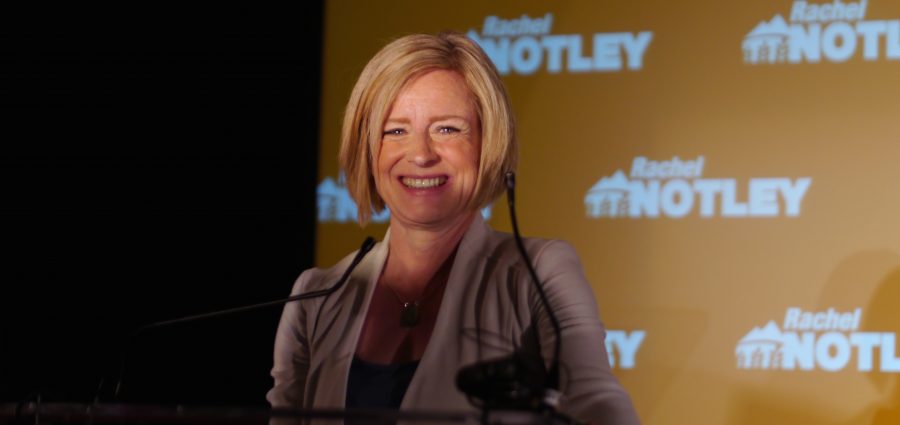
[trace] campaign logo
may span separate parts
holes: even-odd
[[[620,168],[610,176],[602,178],[587,191],[584,200],[587,216],[591,218],[681,218],[694,214],[704,218],[720,217],[733,218],[749,218],[796,217],[800,215],[802,202],[812,182],[810,177],[791,178],[779,177],[752,178],[745,183],[732,178],[702,178],[706,157],[700,156],[691,160],[683,160],[675,155],[672,159],[657,161],[642,157],[634,157],[628,177]],[[738,193],[739,184],[747,187],[741,191],[747,196],[739,198]]]
[[[605,345],[611,367],[621,369],[634,369],[636,366],[636,356],[646,336],[646,331],[642,330],[624,331],[626,330],[607,330],[606,334]]]
[[[590,36],[579,34],[552,34],[554,14],[548,13],[541,17],[531,17],[527,15],[510,19],[487,15],[479,32],[471,28],[466,35],[479,44],[496,66],[501,75],[513,74],[530,75],[542,69],[549,73],[570,72],[568,73],[634,71],[642,69],[646,52],[654,35],[651,31],[629,32],[596,33]]]
[[[351,197],[345,184],[344,177],[340,176],[337,180],[327,176],[317,187],[317,218],[320,223],[334,222],[339,223],[357,223],[358,207]],[[374,223],[383,223],[388,221],[390,217],[390,211],[386,208],[379,213],[373,212],[370,221]],[[491,207],[490,205],[481,210],[485,222],[491,218]]]
[[[329,222],[335,222],[342,223],[349,222],[356,223],[358,210],[356,204],[351,197],[345,185],[343,176],[340,176],[337,180],[327,177],[317,186],[317,203],[318,221],[322,223]],[[389,212],[386,208],[379,213],[373,213],[370,220],[374,223],[382,223],[388,221],[389,217]]]
[[[896,334],[892,332],[867,332],[859,331],[862,308],[842,312],[832,307],[822,311],[805,311],[797,307],[791,307],[787,309],[781,328],[773,319],[762,327],[755,327],[738,342],[735,351],[738,369],[824,371],[835,372],[847,369],[861,371],[900,372],[900,360],[896,352]]]
[[[745,64],[818,63],[824,60],[830,62],[844,62],[861,53],[865,61],[876,61],[880,59],[900,60],[900,20],[865,20],[869,1],[845,2],[838,0],[822,3],[814,3],[803,0],[795,0],[786,21],[781,14],[775,14],[771,20],[761,22],[745,36],[742,46]]]

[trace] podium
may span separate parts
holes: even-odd
[[[19,404],[9,403],[0,405],[0,425],[15,424],[45,425],[62,424],[78,425],[83,424],[161,425],[166,424],[189,425],[249,425],[290,424],[341,425],[345,423],[359,425],[401,424],[406,425],[432,424],[437,425],[465,424],[518,425],[556,425],[570,422],[556,418],[525,411],[491,411],[487,413],[419,410],[411,411],[354,409],[342,410],[315,409],[311,410],[272,409],[247,407],[222,407],[171,405],[53,403],[28,402]]]

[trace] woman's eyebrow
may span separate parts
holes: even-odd
[[[462,116],[458,115],[440,115],[442,116],[438,116],[431,118],[434,120],[442,120],[455,119],[466,120],[466,118]]]
[[[390,118],[385,121],[385,124],[391,123],[404,124],[409,124],[410,120],[407,118],[399,117],[401,118]]]

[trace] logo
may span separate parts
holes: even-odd
[[[605,345],[611,367],[622,369],[632,369],[636,367],[635,357],[646,335],[646,331],[642,330],[635,330],[630,332],[622,330],[607,330],[606,334]]]
[[[329,222],[336,222],[340,223],[351,222],[356,223],[358,209],[356,204],[350,196],[345,184],[342,174],[336,181],[330,177],[326,177],[317,187],[317,204],[318,220],[320,223]],[[371,221],[375,223],[381,223],[386,222],[389,218],[389,211],[386,209],[379,213],[373,213]]]
[[[814,3],[798,0],[792,4],[788,22],[778,13],[769,21],[760,22],[744,39],[742,46],[745,64],[818,63],[824,60],[830,62],[844,62],[855,56],[861,51],[865,61],[876,61],[883,58],[890,60],[900,60],[900,20],[865,20],[869,0],[862,0],[858,2],[844,2],[837,0],[827,3]]]
[[[652,31],[634,32],[596,33],[591,36],[576,34],[551,34],[554,18],[553,13],[547,13],[543,17],[533,18],[523,14],[520,18],[506,19],[495,16],[485,17],[480,34],[474,28],[468,31],[467,36],[479,44],[496,66],[501,75],[513,74],[530,75],[543,68],[549,73],[613,72],[625,70],[634,71],[642,69],[644,56],[653,36]]]
[[[602,178],[588,190],[584,200],[587,216],[593,218],[643,217],[656,218],[663,216],[671,218],[683,218],[695,212],[702,218],[722,217],[735,218],[761,217],[766,218],[783,216],[795,217],[800,215],[802,201],[812,182],[812,178],[804,177],[795,179],[779,177],[752,178],[746,183],[730,178],[702,179],[705,162],[703,155],[691,160],[683,160],[676,156],[669,160],[657,161],[641,157],[634,158],[628,178],[622,170],[618,170],[611,176]],[[746,199],[739,199],[738,192],[739,182],[746,186]]]
[[[862,311],[861,307],[845,313],[829,307],[826,311],[809,312],[797,307],[789,307],[786,312],[781,330],[773,319],[763,327],[755,327],[738,342],[735,351],[738,369],[826,371],[833,372],[849,369],[866,372],[876,370],[882,372],[900,372],[900,360],[896,353],[896,334],[891,332],[858,332]]]
[[[326,177],[317,187],[317,218],[320,223],[334,222],[341,223],[356,223],[357,219],[358,207],[351,197],[346,187],[343,174],[336,180],[330,177]],[[390,217],[389,210],[386,208],[379,213],[374,212],[370,220],[372,223],[383,223],[388,221]],[[481,213],[485,221],[491,219],[491,207],[490,205],[482,209]]]

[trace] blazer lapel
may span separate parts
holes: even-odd
[[[418,367],[401,404],[401,410],[413,405],[418,408],[461,409],[471,407],[466,399],[455,387],[455,377],[457,372],[452,365],[457,365],[469,355],[463,340],[466,336],[461,334],[464,330],[465,316],[471,312],[465,300],[484,267],[484,252],[491,229],[484,222],[480,214],[476,214],[475,218],[459,244],[443,297],[433,332]]]
[[[321,342],[317,350],[320,357],[321,377],[331,377],[319,382],[315,405],[321,407],[343,408],[345,404],[349,372],[369,305],[388,253],[389,229],[384,238],[353,272],[342,290],[325,300],[320,310],[316,328]]]

